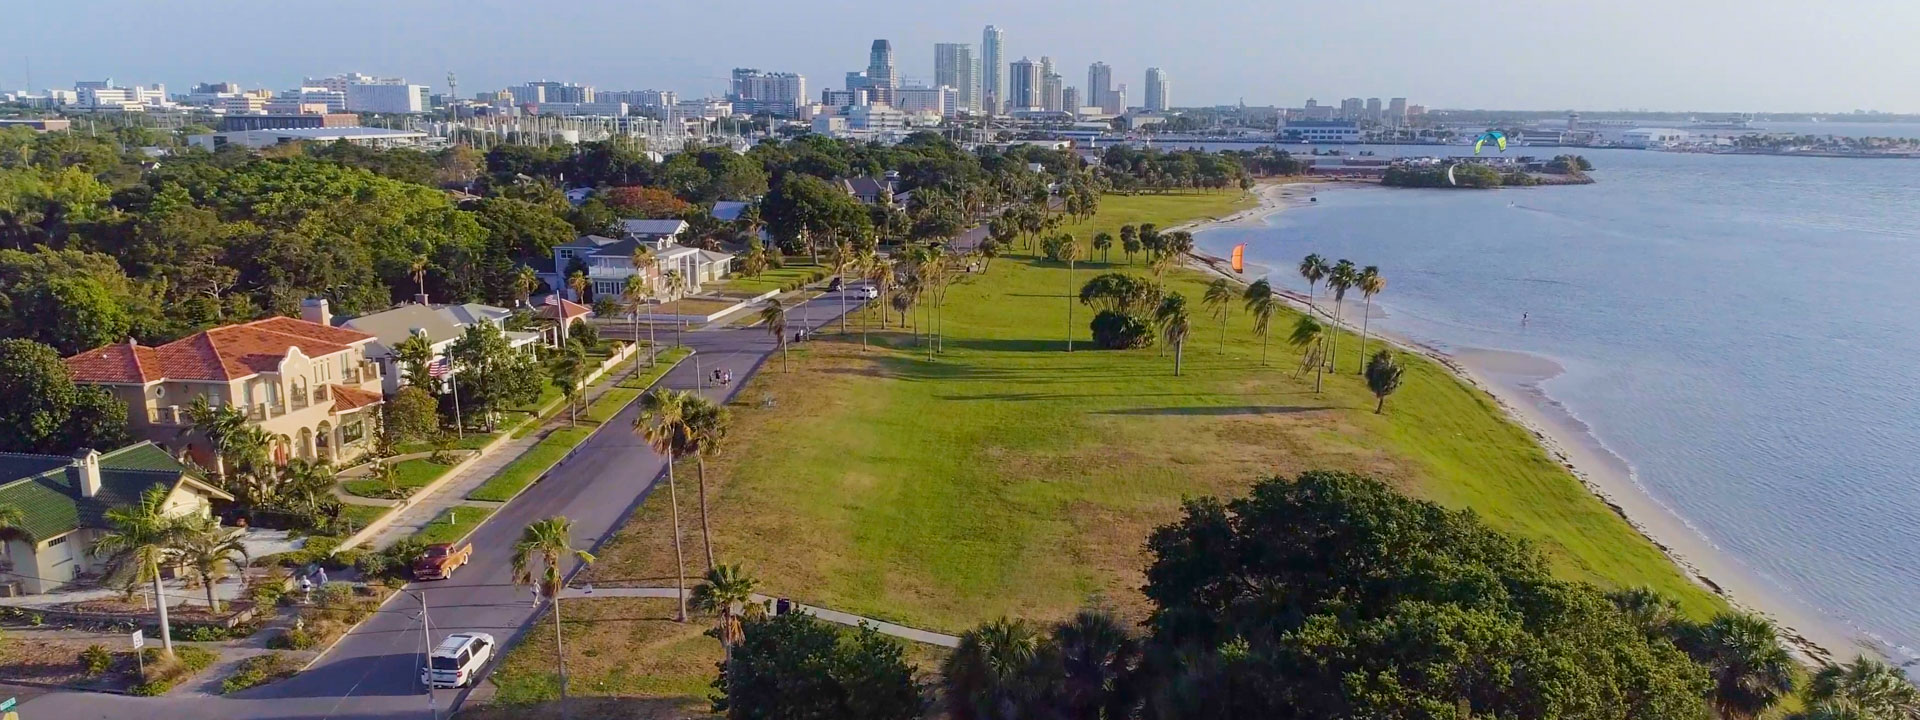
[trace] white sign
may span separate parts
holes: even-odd
[[[144,646],[144,633],[143,629],[137,629],[132,634],[132,647],[136,650],[141,650]]]

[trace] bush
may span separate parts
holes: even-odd
[[[172,661],[162,660],[160,648],[148,648],[143,651],[146,673],[143,681],[129,689],[130,694],[138,696],[155,696],[163,694],[178,684],[211,665],[218,657],[208,650],[190,646],[175,647],[175,657]]]
[[[85,669],[85,674],[89,677],[96,677],[105,673],[110,669],[113,659],[112,655],[103,645],[95,644],[90,646],[79,654],[80,660]]]
[[[1135,316],[1113,310],[1101,310],[1090,324],[1096,346],[1106,349],[1130,349],[1150,346],[1153,341],[1153,334],[1149,325]]]
[[[310,564],[327,563],[332,557],[333,551],[341,542],[340,538],[328,536],[314,536],[308,538],[306,543],[301,549],[277,555],[280,566],[292,569],[300,569]]]
[[[238,665],[234,673],[222,682],[222,694],[229,694],[290,677],[299,671],[299,662],[285,653],[275,652],[247,658]]]
[[[296,627],[287,629],[268,639],[267,647],[272,649],[305,650],[312,648],[316,643],[316,639],[311,632],[303,628]]]
[[[424,544],[412,538],[406,538],[381,551],[365,554],[358,557],[355,565],[366,579],[370,580],[401,577],[405,577],[409,574],[412,561],[424,551]]]

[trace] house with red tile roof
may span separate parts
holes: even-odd
[[[176,454],[186,453],[208,468],[217,462],[208,439],[193,429],[187,410],[197,399],[242,410],[248,420],[277,438],[271,454],[277,463],[298,457],[344,463],[371,450],[381,398],[381,368],[367,359],[367,346],[376,339],[372,334],[286,317],[272,317],[253,322],[217,327],[160,346],[146,346],[132,340],[92,349],[65,359],[75,382],[105,387],[128,405],[129,431],[137,439],[148,440]]]

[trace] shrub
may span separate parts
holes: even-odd
[[[163,694],[179,683],[211,665],[217,658],[215,654],[207,650],[190,646],[175,647],[175,658],[170,661],[163,660],[159,648],[148,648],[142,652],[147,671],[143,681],[129,689],[130,694],[138,696],[155,696]]]
[[[384,550],[359,556],[355,565],[366,579],[371,580],[406,576],[409,572],[412,561],[419,556],[424,549],[424,545],[413,538],[406,538]]]
[[[1153,334],[1149,325],[1140,319],[1132,315],[1113,310],[1102,310],[1096,315],[1091,324],[1091,329],[1096,346],[1106,349],[1126,349],[1146,347],[1152,344]]]
[[[300,650],[306,650],[312,648],[316,643],[316,639],[311,632],[301,627],[285,629],[267,641],[267,647],[275,649]]]
[[[222,693],[229,694],[289,677],[298,672],[300,663],[286,653],[274,652],[247,658],[240,663],[234,673],[222,682]]]
[[[110,669],[113,659],[112,655],[103,645],[95,644],[81,652],[79,658],[85,669],[85,674],[89,677],[96,677],[105,673]]]

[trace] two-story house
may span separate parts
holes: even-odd
[[[395,347],[416,334],[425,337],[431,348],[436,362],[446,357],[453,344],[464,336],[468,328],[480,323],[486,323],[502,329],[510,345],[516,348],[526,348],[542,344],[544,337],[542,333],[505,330],[505,320],[513,314],[509,309],[474,303],[433,305],[411,303],[345,320],[337,326],[375,336],[374,341],[366,346],[366,356],[380,365],[383,392],[390,396],[406,383],[404,367],[396,355]],[[303,318],[313,322],[327,322],[325,300],[308,302],[303,308]],[[448,378],[458,373],[458,366],[450,366]]]
[[[105,517],[108,510],[135,505],[150,488],[160,488],[165,494],[164,512],[173,517],[211,517],[211,500],[234,500],[231,495],[195,476],[192,471],[163,449],[148,441],[104,453],[86,449],[72,456],[0,453],[0,503],[20,510],[20,523],[0,531],[0,594],[48,593],[84,575],[104,575],[106,560],[95,556],[94,543],[112,527]]]
[[[555,272],[562,282],[557,286],[565,297],[584,301],[567,286],[565,280],[576,267],[582,268],[591,284],[592,297],[621,296],[632,281],[646,283],[652,296],[660,297],[666,294],[669,272],[676,273],[685,282],[681,294],[696,294],[705,283],[720,280],[730,272],[733,254],[678,245],[677,238],[687,225],[681,220],[623,220],[623,237],[616,238],[594,235],[584,235],[554,248]],[[651,252],[652,262],[636,267],[632,258],[641,247]]]
[[[175,453],[185,452],[204,466],[213,467],[216,459],[208,439],[196,431],[187,410],[198,397],[211,405],[239,408],[250,421],[276,438],[271,457],[279,463],[295,457],[341,462],[356,458],[371,449],[383,381],[379,366],[366,357],[367,346],[377,339],[370,334],[287,317],[276,317],[215,328],[153,348],[131,340],[82,352],[65,361],[76,383],[103,386],[128,405],[129,431],[135,438],[151,441]]]

